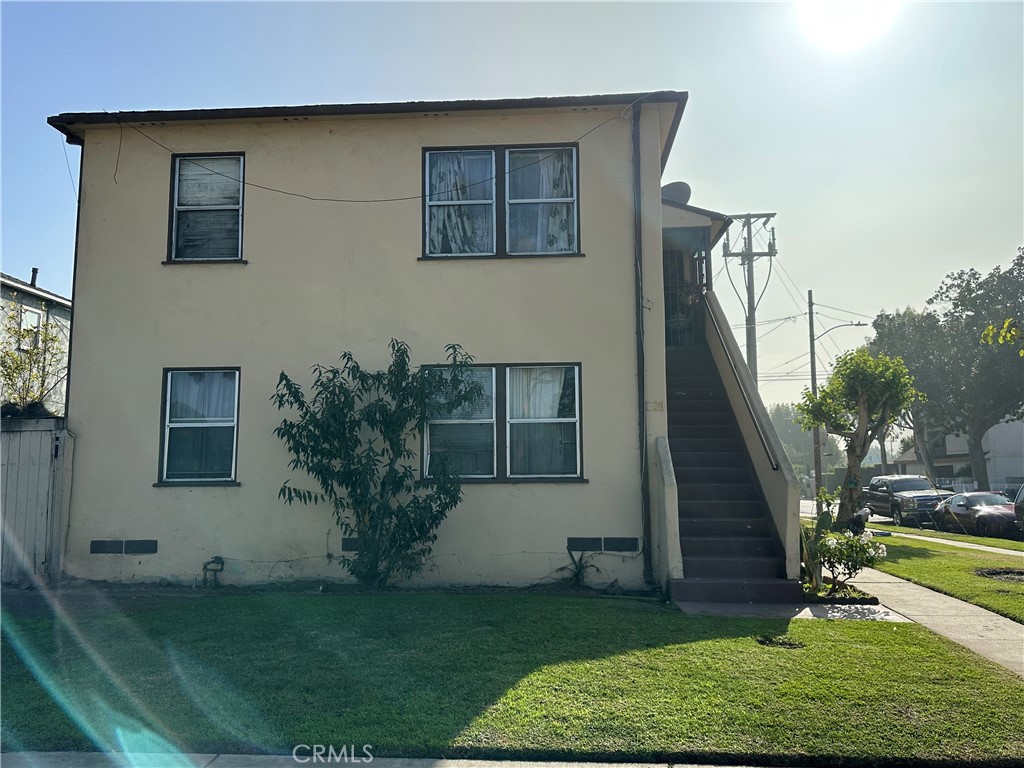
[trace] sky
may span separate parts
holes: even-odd
[[[859,3],[858,19],[814,19],[814,9],[787,3],[279,3],[9,2],[0,2],[0,146],[2,162],[2,270],[23,280],[38,266],[40,287],[71,296],[79,151],[46,124],[46,116],[69,112],[497,98],[682,90],[691,95],[662,182],[685,181],[693,188],[691,204],[726,213],[774,211],[778,258],[755,263],[760,391],[766,403],[797,401],[810,382],[806,292],[815,292],[819,383],[837,354],[862,344],[871,328],[830,326],[869,321],[880,311],[923,306],[947,273],[971,267],[984,273],[1009,263],[1024,240],[1024,3]],[[715,288],[744,347],[744,310],[728,278],[744,293],[738,262],[725,267],[719,248],[712,257]]]

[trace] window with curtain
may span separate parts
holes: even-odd
[[[216,261],[241,259],[241,229],[243,186],[243,159],[241,155],[227,156],[184,156],[175,158],[171,261]]]
[[[578,474],[578,417],[576,368],[568,366],[510,367],[508,373],[507,413],[508,423],[508,471],[510,477],[539,476],[574,476]]]
[[[540,256],[579,253],[577,189],[577,147],[573,146],[467,148],[430,150],[425,152],[424,256],[431,257]]]
[[[483,397],[452,411],[437,406],[431,416],[425,436],[425,475],[429,477],[431,463],[443,458],[448,464],[451,472],[466,477],[493,477],[495,473],[495,421],[494,392],[495,372],[493,368],[474,368],[467,373],[480,384],[483,390]]]
[[[493,255],[495,251],[495,183],[494,152],[490,150],[478,151],[446,151],[428,152],[426,160],[427,170],[427,254],[432,255]]]
[[[238,388],[239,371],[235,370],[171,370],[166,372],[164,415],[164,450],[161,481],[222,481],[235,479]]]
[[[431,416],[424,438],[424,476],[429,476],[431,463],[443,455],[456,473],[468,478],[490,478],[497,481],[536,478],[581,478],[579,389],[580,383],[579,366],[574,364],[529,366],[499,364],[474,368],[474,375],[483,387],[486,397],[453,413],[437,409]]]
[[[508,249],[509,254],[540,254],[571,253],[576,251],[575,181],[574,148],[553,149],[511,149],[507,151]]]

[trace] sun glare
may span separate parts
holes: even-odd
[[[824,52],[832,54],[850,54],[864,49],[885,35],[891,28],[900,9],[900,3],[895,0],[802,0],[796,3],[796,22],[810,43]]]

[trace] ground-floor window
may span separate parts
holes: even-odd
[[[239,369],[166,369],[165,373],[163,407],[164,423],[160,481],[169,482],[187,482],[234,481],[236,476],[237,426]]]
[[[424,439],[424,476],[430,476],[430,462],[443,456],[462,477],[502,480],[581,477],[580,364],[546,364],[474,366],[471,374],[480,382],[485,396],[476,402],[452,412],[436,411],[428,425]]]

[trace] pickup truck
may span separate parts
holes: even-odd
[[[941,501],[953,495],[953,492],[936,488],[927,477],[908,475],[885,475],[874,477],[870,482],[869,486],[862,488],[860,507],[870,509],[872,514],[887,516],[892,518],[894,524],[900,526],[915,525],[919,528],[922,521],[932,523],[932,513]]]

